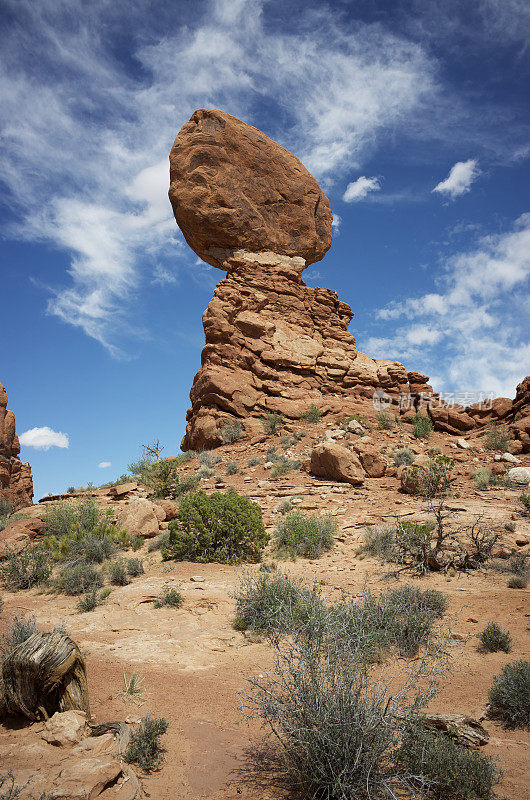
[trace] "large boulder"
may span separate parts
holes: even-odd
[[[146,538],[150,538],[158,535],[160,523],[166,519],[166,512],[158,505],[146,499],[137,497],[133,497],[127,504],[123,506],[116,516],[118,527],[126,530],[131,536],[140,535]]]
[[[373,442],[364,437],[353,442],[352,447],[359,457],[364,471],[368,477],[376,478],[384,476],[387,465],[386,461],[373,443]]]
[[[170,199],[176,220],[190,246],[202,260],[219,267],[226,259],[226,251],[241,250],[256,252],[271,251],[277,254],[302,257],[307,264],[320,260],[330,247],[332,215],[328,201],[314,178],[294,155],[257,129],[220,110],[198,109],[180,131],[170,152]]]
[[[365,475],[362,465],[357,455],[341,445],[334,442],[323,442],[315,447],[311,452],[310,473],[318,477],[339,481],[346,482],[354,486],[359,486],[363,484]]]

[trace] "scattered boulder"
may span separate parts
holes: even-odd
[[[310,473],[318,477],[339,481],[346,482],[354,486],[362,485],[365,477],[362,465],[357,455],[341,445],[333,442],[325,442],[318,445],[313,449],[311,454]]]
[[[359,439],[353,442],[352,447],[359,457],[364,471],[368,477],[377,478],[384,476],[387,466],[386,461],[373,443],[366,439]]]
[[[115,486],[109,488],[108,493],[111,496],[115,497],[120,498],[134,491],[138,488],[137,482],[132,481],[126,483]]]
[[[530,467],[514,467],[509,470],[507,474],[508,479],[518,484],[524,485],[528,485],[530,482]]]
[[[125,529],[131,536],[140,535],[146,538],[150,538],[158,535],[160,523],[166,519],[166,512],[163,507],[144,498],[134,497],[116,514],[118,527]]]
[[[165,513],[165,521],[170,521],[177,518],[179,509],[179,505],[173,501],[168,499],[162,499],[157,502],[158,507],[162,509]]]
[[[49,719],[45,723],[42,738],[50,744],[57,746],[63,747],[78,743],[86,736],[86,728],[87,716],[85,712],[72,709],[64,712],[57,712]]]

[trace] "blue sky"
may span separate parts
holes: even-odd
[[[138,453],[140,443],[160,437],[168,454],[177,451],[203,342],[201,316],[222,273],[197,261],[175,226],[167,198],[169,149],[180,127],[197,107],[219,107],[257,126],[297,154],[320,181],[330,199],[336,222],[333,246],[323,261],[305,271],[307,283],[335,288],[356,314],[350,326],[361,350],[373,356],[396,359],[431,376],[436,389],[511,394],[530,366],[529,326],[530,218],[528,198],[530,151],[528,107],[530,8],[525,0],[302,2],[288,0],[182,0],[174,2],[106,0],[0,0],[1,82],[0,318],[2,327],[0,379],[6,385],[23,443],[22,457],[32,462],[37,496],[92,480],[97,484],[121,474]]]

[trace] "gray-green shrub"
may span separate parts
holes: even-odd
[[[57,589],[67,595],[78,595],[90,592],[94,589],[99,589],[103,584],[101,573],[90,564],[81,563],[73,566],[66,567],[61,570],[55,582]]]
[[[433,431],[434,427],[432,421],[427,415],[417,414],[413,421],[413,434],[415,438],[422,439],[428,439]]]
[[[288,631],[302,624],[306,624],[310,617],[324,614],[324,606],[321,596],[316,588],[311,589],[302,581],[280,571],[272,573],[260,571],[256,573],[247,572],[243,574],[234,596],[236,600],[236,612],[234,627],[238,630],[250,630],[255,633],[263,633],[267,634],[277,631]]]
[[[407,447],[403,447],[398,449],[394,451],[393,456],[394,463],[396,466],[407,465],[411,465],[415,458],[415,454],[411,449]]]
[[[481,647],[485,652],[493,652],[502,651],[507,653],[511,651],[512,645],[512,638],[509,632],[505,631],[498,623],[493,622],[489,622],[479,636]]]
[[[50,576],[52,567],[50,555],[40,544],[28,544],[18,552],[8,547],[5,548],[5,558],[0,564],[0,580],[4,587],[12,591],[26,590],[46,582]]]
[[[226,463],[226,474],[229,476],[236,474],[239,472],[239,468],[237,462],[232,460],[228,460]]]
[[[313,403],[308,409],[300,414],[300,418],[310,423],[318,423],[323,415],[319,408]]]
[[[317,558],[325,551],[330,549],[334,543],[334,536],[337,530],[337,524],[331,515],[320,516],[314,515],[306,516],[296,509],[287,513],[277,524],[273,539],[275,548],[293,558],[300,556],[311,558]]]
[[[221,439],[224,444],[232,444],[240,440],[244,435],[242,426],[239,421],[234,421],[225,425],[221,430]]]
[[[183,604],[183,597],[179,590],[173,587],[163,587],[162,591],[157,597],[154,603],[154,607],[158,609],[163,607],[178,608]]]
[[[485,443],[485,447],[490,450],[495,450],[501,452],[506,452],[509,442],[509,432],[506,425],[493,422],[489,423],[484,437]]]
[[[262,423],[263,427],[265,433],[269,435],[275,435],[278,431],[285,423],[283,416],[275,413],[267,412],[262,419]]]
[[[123,757],[127,763],[136,763],[146,772],[150,772],[159,768],[164,760],[165,749],[160,742],[160,737],[166,733],[170,723],[165,719],[149,713],[140,722],[137,728],[133,732],[129,743]]]
[[[530,728],[530,660],[519,660],[505,666],[499,675],[495,677],[494,682],[489,692],[489,715],[504,722],[508,727],[517,727]]]

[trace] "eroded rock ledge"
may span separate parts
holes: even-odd
[[[21,462],[19,457],[20,446],[15,427],[15,416],[13,411],[7,409],[8,398],[4,387],[0,382],[0,497],[10,501],[17,508],[31,504],[33,495],[33,486],[31,468],[29,464]]]

